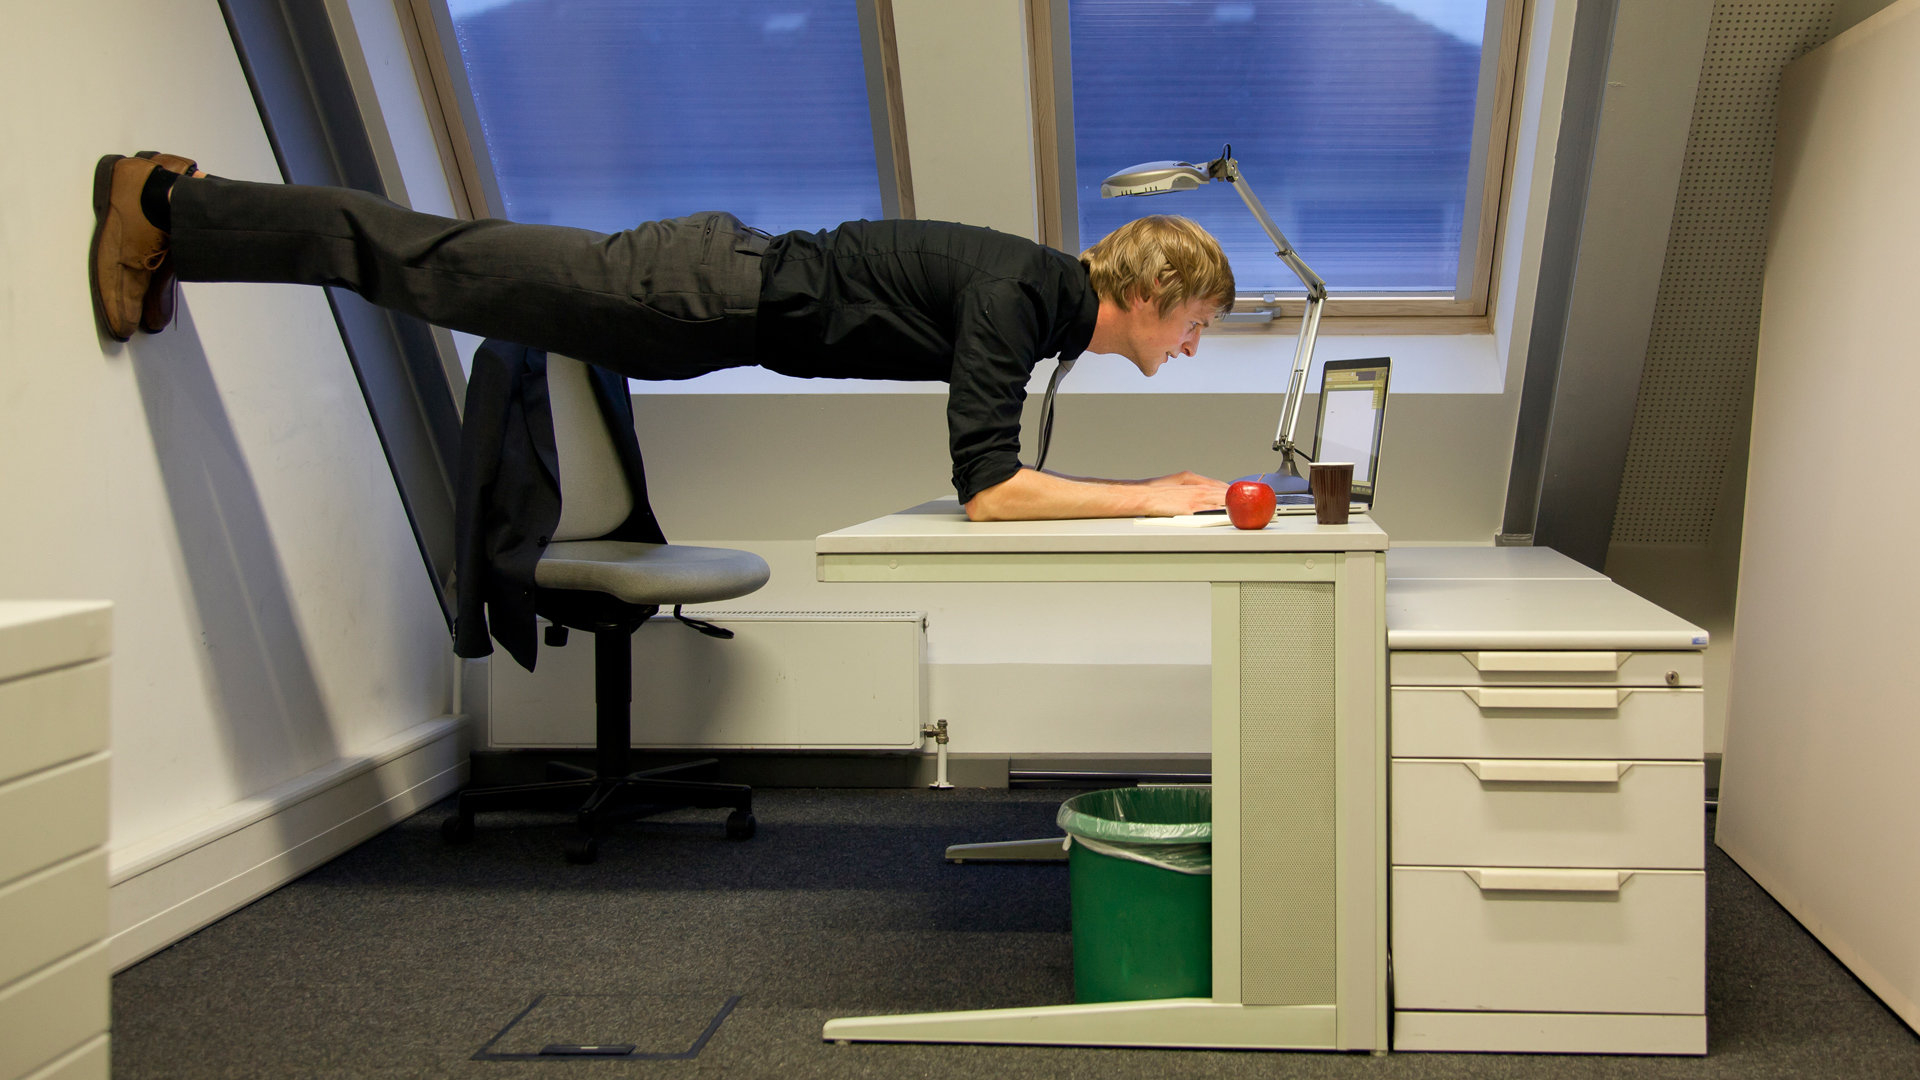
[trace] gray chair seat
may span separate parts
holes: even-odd
[[[632,604],[661,606],[719,601],[750,594],[769,581],[770,569],[761,557],[746,551],[670,544],[664,545],[604,540],[551,542],[535,569],[535,581],[541,588],[601,592]]]

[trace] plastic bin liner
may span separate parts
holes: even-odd
[[[1211,874],[1211,787],[1141,787],[1088,792],[1068,799],[1059,810],[1056,823],[1068,834],[1070,844],[1079,843],[1096,852],[1186,874]]]

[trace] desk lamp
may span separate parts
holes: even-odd
[[[1213,180],[1231,183],[1276,247],[1276,254],[1307,288],[1307,298],[1286,398],[1272,449],[1281,452],[1283,467],[1299,475],[1292,462],[1296,449],[1294,437],[1299,407],[1313,351],[1321,309],[1327,297],[1326,284],[1301,259],[1243,178],[1228,144],[1220,157],[1202,165],[1179,161],[1159,161],[1137,165],[1107,177],[1101,184],[1101,197],[1153,195],[1195,189]]]

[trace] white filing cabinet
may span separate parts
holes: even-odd
[[[108,886],[106,874],[109,604],[88,602],[0,601],[0,1080],[104,1080],[108,1075],[109,970],[106,948]]]
[[[1706,1048],[1702,631],[1588,571],[1556,578],[1538,566],[1525,577],[1390,577],[1388,590],[1391,920],[1395,1050],[1702,1054]],[[1444,572],[1444,561],[1426,560],[1422,571]]]

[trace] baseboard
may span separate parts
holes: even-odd
[[[715,764],[699,775],[703,778],[767,788],[908,788],[929,786],[937,777],[937,758],[930,752],[671,750],[634,749],[631,759],[633,769],[654,768],[694,758],[712,758]],[[1192,779],[1210,772],[1209,754],[1124,755],[1108,754],[1013,756],[1002,754],[949,754],[948,781],[959,788],[999,788],[1046,785],[1075,787],[1124,786],[1137,780],[1159,781]],[[472,781],[479,786],[532,783],[546,778],[545,763],[556,760],[591,768],[595,763],[591,752],[565,748],[552,750],[521,749],[476,751],[472,758]]]
[[[1394,1013],[1393,1051],[1420,1051],[1498,1053],[1676,1055],[1706,1055],[1709,1046],[1706,1015],[1675,1015],[1414,1011],[1399,1010]]]
[[[116,972],[204,927],[459,789],[468,769],[466,725],[459,717],[441,717],[401,732],[360,755],[342,759],[160,835],[113,850],[109,858],[109,959]]]
[[[1048,662],[1044,663],[931,663],[926,666],[927,701],[918,723],[946,719],[951,725],[950,753],[1024,757],[1089,753],[1139,755],[1207,754],[1210,743],[1211,667],[1204,663],[1131,663],[1109,664]],[[466,665],[470,668],[501,667],[501,671],[466,687],[468,712],[485,709],[491,719],[475,730],[487,733],[489,750],[593,746],[590,670],[578,668],[569,682],[563,664],[548,665],[544,656],[536,678],[524,672],[504,673],[513,661],[497,656],[487,665]],[[775,752],[835,749],[911,753],[895,739],[856,743],[806,732],[807,721],[779,740],[755,742],[755,749]],[[701,755],[742,745],[739,738],[722,734],[710,744],[682,739],[658,739],[654,745],[678,744],[683,752]],[[652,730],[644,711],[649,692],[643,679],[636,682],[635,740],[647,744]],[[530,721],[531,703],[547,701],[570,718],[564,726]],[[839,689],[852,699],[866,696],[870,690],[855,679]],[[511,702],[501,697],[502,688],[514,685]]]

